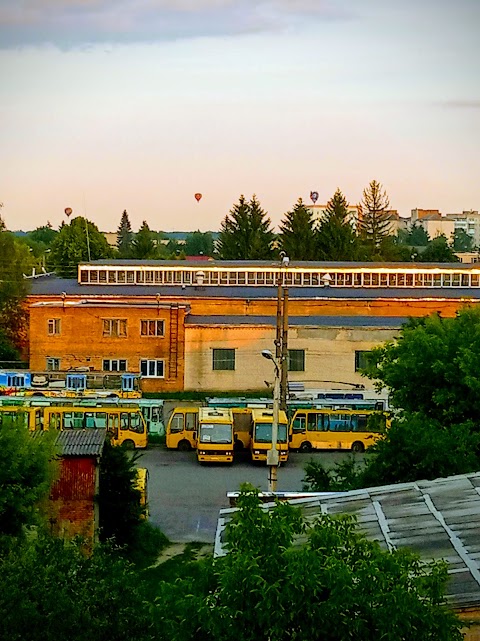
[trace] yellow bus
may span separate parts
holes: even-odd
[[[293,415],[290,428],[290,449],[305,452],[309,452],[316,449],[350,450],[354,452],[362,452],[377,441],[388,426],[389,422],[385,414],[381,412],[370,410],[353,410],[341,409],[337,410],[325,409],[298,409]]]
[[[129,448],[145,448],[147,444],[147,427],[141,411],[138,407],[94,407],[60,406],[56,405],[43,408],[44,429],[90,429],[101,428],[106,429],[112,436],[112,444],[117,445],[123,445]]]
[[[137,476],[135,484],[135,489],[140,492],[140,505],[144,510],[142,517],[143,519],[147,519],[149,515],[148,504],[148,478],[149,474],[147,468],[137,468]]]
[[[198,416],[198,407],[178,407],[173,409],[167,424],[166,431],[166,446],[170,449],[177,449],[181,451],[188,451],[197,448]]]
[[[272,447],[273,409],[258,409],[252,408],[252,434],[250,444],[250,448],[252,461],[267,461],[267,451]],[[279,411],[277,442],[277,449],[279,452],[279,462],[285,462],[288,460],[289,447],[288,436],[288,421],[286,413],[283,410]]]
[[[199,463],[208,462],[216,462],[233,463],[234,451],[233,416],[231,409],[223,408],[202,407],[198,411],[198,428],[197,451],[197,459]]]
[[[41,408],[33,407],[26,407],[18,405],[0,405],[0,426],[7,425],[18,421],[31,431],[40,430],[42,427],[42,423],[43,413]]]

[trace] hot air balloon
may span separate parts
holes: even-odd
[[[200,193],[195,193],[195,195],[194,196],[198,203],[201,200],[202,196],[202,194]]]
[[[66,208],[65,208],[64,212],[68,218],[72,213],[72,208],[68,207]]]
[[[318,199],[319,195],[317,191],[311,191],[310,193],[310,197],[313,203],[315,204]]]

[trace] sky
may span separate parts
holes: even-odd
[[[257,196],[275,228],[300,197],[309,202],[310,191],[319,191],[319,203],[325,203],[339,187],[352,205],[361,201],[363,189],[374,179],[383,184],[393,208],[406,217],[415,206],[449,213],[480,208],[480,0],[0,0],[0,213],[9,229],[26,231],[50,223],[56,228],[66,219],[65,207],[91,220],[103,231],[116,231],[125,208],[135,232],[145,219],[152,230],[217,230],[240,195]],[[199,203],[193,196],[202,193]]]

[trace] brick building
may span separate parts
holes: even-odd
[[[99,465],[106,436],[106,430],[98,429],[80,430],[63,431],[58,434],[55,443],[58,449],[59,467],[59,474],[51,489],[49,505],[49,518],[52,534],[65,538],[72,538],[77,535],[83,537],[87,543],[93,544],[97,538],[99,520],[98,507],[96,500],[99,487]],[[42,432],[35,433],[41,436]]]

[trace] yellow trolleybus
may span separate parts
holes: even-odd
[[[221,408],[204,407],[198,409],[198,428],[197,451],[197,458],[199,462],[216,462],[233,463],[234,451],[233,416],[231,409]]]
[[[26,407],[19,405],[0,405],[0,426],[7,426],[14,422],[19,422],[31,431],[39,430],[42,428],[43,416],[42,408],[30,407]]]
[[[112,436],[112,444],[117,445],[123,445],[129,448],[145,448],[147,444],[147,427],[141,411],[138,407],[95,407],[61,406],[56,405],[43,407],[43,421],[44,429],[90,429],[101,428],[106,429]]]
[[[301,409],[295,411],[291,423],[290,449],[305,452],[309,452],[315,449],[325,449],[348,450],[356,452],[362,452],[377,441],[388,426],[389,421],[384,413],[376,411],[364,410],[351,410],[343,409],[335,410],[322,408],[324,409]]]

